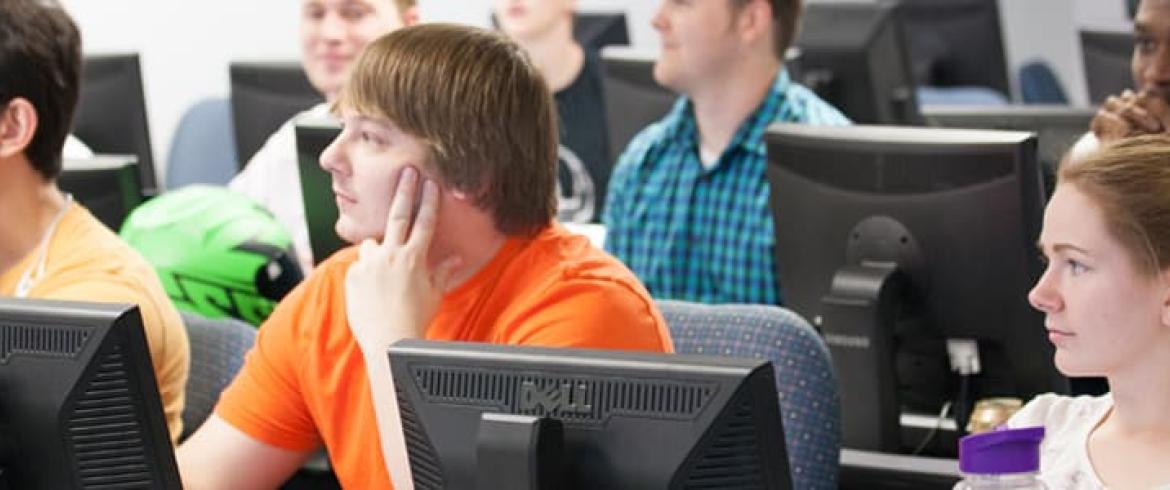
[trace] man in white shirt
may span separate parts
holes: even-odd
[[[312,86],[324,95],[326,102],[310,109],[282,125],[229,184],[231,189],[249,196],[266,206],[287,229],[292,237],[298,261],[307,276],[314,263],[304,213],[300,179],[298,171],[293,120],[303,115],[329,117],[328,107],[335,99],[345,81],[349,67],[366,45],[386,33],[418,22],[417,0],[302,0],[300,31],[303,67]]]

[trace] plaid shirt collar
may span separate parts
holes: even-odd
[[[763,142],[762,134],[774,120],[779,110],[785,103],[791,80],[787,70],[781,67],[777,73],[766,97],[736,131],[724,154],[740,150],[761,158],[766,158],[766,148]],[[674,105],[665,119],[665,139],[677,145],[687,146],[697,146],[698,136],[697,122],[694,115],[693,101],[688,97],[681,97]],[[721,155],[720,162],[715,168],[719,168],[724,160]]]

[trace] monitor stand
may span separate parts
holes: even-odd
[[[484,413],[481,417],[477,441],[477,487],[485,489],[542,490],[553,490],[567,488],[564,471],[563,430],[560,420],[530,416],[493,413]]]
[[[842,396],[843,446],[871,451],[898,452],[900,447],[900,404],[898,400],[894,360],[894,332],[905,282],[896,262],[864,261],[860,264],[841,267],[833,277],[829,294],[823,298],[823,318],[816,319],[830,350]]]

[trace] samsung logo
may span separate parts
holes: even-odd
[[[519,409],[525,411],[542,411],[546,413],[588,414],[592,412],[592,406],[589,400],[590,394],[587,386],[583,384],[574,385],[569,383],[565,383],[543,387],[537,385],[536,381],[525,381],[520,385],[519,398]]]
[[[862,349],[870,349],[870,339],[864,336],[846,335],[840,334],[826,333],[824,336],[826,343],[831,346],[847,348]]]

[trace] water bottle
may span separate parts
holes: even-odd
[[[1016,429],[998,429],[994,431],[966,436],[960,440],[960,469],[965,478],[955,486],[955,490],[1047,490],[1046,486],[1037,478],[1040,467],[1040,444],[1044,436],[1044,427],[1031,427]]]

